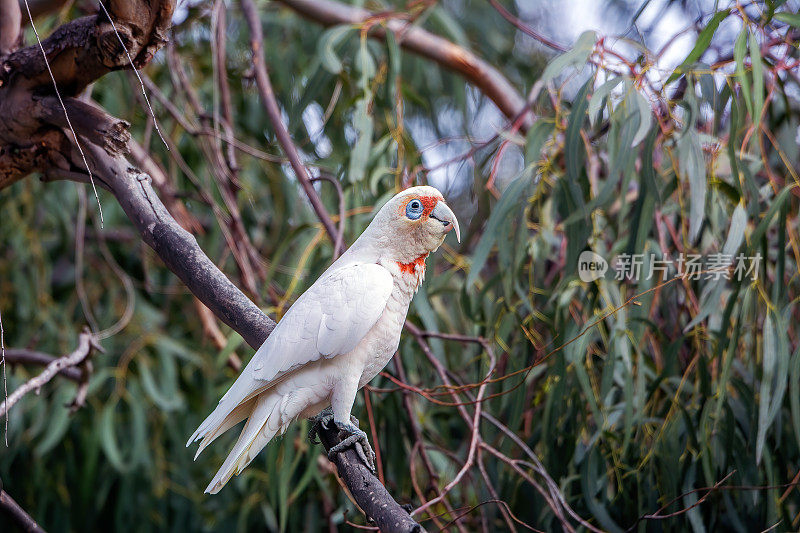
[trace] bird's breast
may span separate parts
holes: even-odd
[[[363,366],[362,376],[360,380],[361,387],[377,375],[391,359],[398,347],[401,334],[413,292],[409,292],[402,287],[396,284],[381,316],[375,324],[369,331],[358,348]]]

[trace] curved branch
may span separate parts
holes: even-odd
[[[57,359],[49,354],[40,352],[21,349],[5,349],[5,359],[8,364],[14,365],[18,364],[23,365],[33,364],[34,365],[47,366]],[[82,373],[78,368],[72,366],[61,368],[58,373],[70,380],[78,382],[81,381]]]
[[[374,24],[369,34],[376,38],[385,38],[386,28],[395,33],[399,44],[409,51],[431,60],[446,68],[459,74],[482,91],[500,110],[510,120],[516,120],[527,107],[526,100],[500,71],[470,51],[408,22],[394,18],[387,18],[384,26]],[[333,0],[278,0],[283,4],[305,17],[324,26],[331,26],[343,24],[365,25],[378,20],[381,16],[368,10],[350,6]],[[530,126],[533,120],[526,113],[521,128],[525,132]]]
[[[89,332],[85,331],[80,335],[78,346],[74,351],[60,358],[53,360],[40,374],[21,385],[0,404],[0,415],[6,415],[9,410],[24,396],[29,392],[40,389],[44,385],[49,382],[52,378],[62,370],[68,367],[74,367],[84,361],[91,353],[93,349],[100,349],[94,336]]]
[[[375,521],[381,531],[396,533],[417,533],[425,531],[401,506],[397,504],[387,490],[360,459],[355,449],[350,448],[341,453],[337,454],[333,461],[336,465],[338,473],[342,480],[347,486],[356,502],[366,515]],[[340,442],[336,429],[319,431],[319,438],[327,451]]]

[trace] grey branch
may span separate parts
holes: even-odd
[[[23,397],[31,391],[38,390],[52,379],[57,374],[64,369],[70,367],[74,367],[82,363],[91,353],[93,349],[99,349],[99,346],[90,332],[84,332],[80,335],[77,348],[72,352],[60,358],[53,360],[40,374],[21,385],[0,404],[0,416],[6,416],[8,411]]]
[[[5,359],[8,364],[33,365],[46,366],[57,359],[49,354],[35,351],[20,349],[7,348],[5,351]],[[74,367],[65,367],[60,370],[59,374],[66,378],[77,382],[81,380],[82,372],[78,369]]]
[[[27,533],[44,533],[44,531],[32,517],[2,488],[0,482],[0,509],[3,509],[7,514],[11,516],[20,528]]]

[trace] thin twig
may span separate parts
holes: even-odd
[[[10,348],[5,350],[5,359],[7,364],[12,365],[31,365],[46,366],[53,362],[56,358],[51,355],[42,352],[24,349],[18,349]],[[81,379],[81,371],[73,367],[68,367],[60,370],[60,374],[64,377],[78,383]]]
[[[110,23],[120,43],[123,48],[131,66],[137,78],[138,78],[143,96],[151,115],[155,129],[166,148],[169,152],[170,149],[163,136],[153,109],[147,95],[143,81],[138,69],[136,67],[128,49],[123,40],[115,24],[113,19],[103,3],[102,0],[98,0],[98,2]]]
[[[310,181],[306,168],[301,161],[299,154],[283,122],[281,113],[269,76],[263,54],[263,34],[257,10],[252,0],[241,0],[241,6],[250,30],[251,40],[252,59],[254,67],[256,83],[260,94],[262,103],[275,131],[277,139],[289,160],[297,178],[305,192],[314,210],[331,239],[336,243],[337,233],[336,228],[320,198]]]
[[[4,398],[5,403],[8,399],[7,378],[5,344],[4,341],[4,330],[2,320],[2,312],[0,309],[0,363],[2,363]],[[6,447],[8,448],[8,414],[6,411],[5,416],[4,438]]]
[[[73,352],[55,360],[51,363],[38,375],[20,386],[0,405],[0,412],[8,416],[8,412],[23,396],[32,391],[38,390],[47,383],[64,368],[78,365],[91,354],[93,349],[101,349],[94,336],[89,331],[85,331],[79,335],[78,347]]]
[[[102,230],[104,223],[102,208],[94,179],[85,154],[73,127],[65,105],[60,93],[55,77],[49,63],[48,58],[38,32],[33,21],[33,17],[27,0],[25,0],[25,4],[31,26],[35,35],[56,94],[62,109],[68,126],[73,136],[76,147],[79,152],[89,176],[89,180],[92,186],[98,207],[101,225]]]
[[[567,47],[553,41],[534,30],[522,22],[519,18],[514,16],[501,4],[496,0],[489,0],[489,2],[496,11],[504,18],[518,29],[529,36],[543,44],[555,50],[563,52],[567,51]]]

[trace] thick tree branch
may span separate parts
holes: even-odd
[[[109,0],[106,5],[114,22],[114,26],[102,15],[83,17],[62,25],[41,43],[61,94],[71,95],[79,94],[89,84],[111,71],[128,67],[130,63],[126,48],[138,68],[145,65],[166,40],[166,30],[169,26],[175,2],[171,0],[155,2]],[[5,87],[11,85],[29,88],[53,85],[38,43],[16,51],[6,58],[0,71],[0,84]]]
[[[129,53],[138,67],[146,64],[165,41],[165,32],[171,21],[175,0],[125,2],[121,0],[108,0],[106,4],[115,26],[104,16],[87,16],[62,25],[43,41],[0,58],[0,179],[0,189],[36,170],[49,169],[73,171],[64,155],[69,153],[70,143],[61,132],[67,121],[55,95],[56,87],[64,102],[71,120],[90,123],[100,128],[111,128],[106,132],[86,132],[88,138],[123,146],[127,141],[116,135],[128,135],[122,124],[103,124],[97,120],[103,116],[86,107],[86,103],[69,100],[82,92],[87,85],[113,70],[130,67]],[[13,3],[0,9],[0,23],[5,24],[12,11],[19,11],[19,5]]]
[[[123,209],[140,233],[143,239],[159,256],[162,260],[205,305],[224,322],[240,334],[251,346],[258,347],[273,329],[275,324],[233,284],[205,254],[199,246],[194,236],[179,225],[169,213],[152,188],[150,176],[133,167],[123,156],[110,154],[95,144],[89,143],[85,148],[94,172],[108,185]]]
[[[381,531],[396,533],[415,533],[425,531],[402,507],[397,504],[387,490],[362,462],[355,450],[351,448],[337,455],[334,459],[339,475],[347,486],[359,507],[377,524]],[[319,431],[319,438],[327,451],[339,442],[338,431],[334,429]]]
[[[412,24],[397,18],[387,18],[384,24],[379,24],[382,20],[381,15],[332,0],[278,0],[283,4],[307,18],[325,26],[346,24],[371,26],[370,36],[381,39],[385,38],[386,29],[395,33],[399,44],[405,49],[433,61],[446,68],[459,74],[482,91],[500,110],[510,120],[516,120],[527,107],[525,99],[503,75],[494,67],[468,50]],[[532,122],[530,115],[525,115],[521,126],[522,132],[526,131]]]

